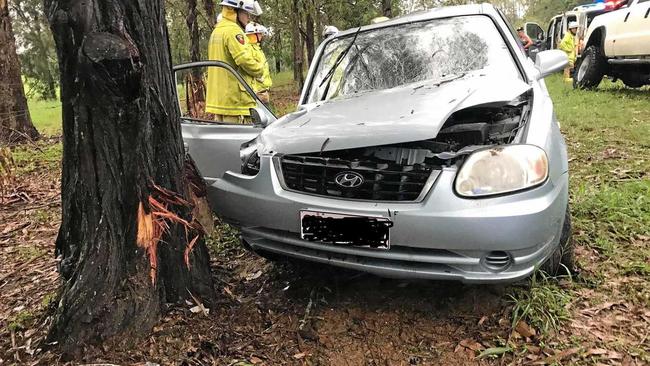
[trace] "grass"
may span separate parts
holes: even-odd
[[[519,321],[524,321],[538,330],[544,335],[550,332],[559,330],[562,323],[569,319],[569,313],[566,307],[572,297],[564,290],[559,287],[556,283],[541,272],[539,272],[530,279],[530,286],[520,287],[514,288],[513,293],[509,296],[513,306],[512,325],[516,326]]]
[[[648,280],[648,264],[650,260],[650,248],[647,238],[650,234],[650,158],[647,152],[650,147],[650,88],[638,90],[625,88],[622,84],[605,81],[597,91],[577,91],[563,84],[559,77],[553,77],[548,80],[547,84],[553,97],[558,118],[561,122],[563,131],[568,137],[569,154],[571,158],[571,199],[574,222],[574,237],[578,245],[593,249],[601,255],[603,263],[597,270],[622,275],[634,273]],[[638,300],[637,295],[629,298]]]
[[[21,330],[28,329],[32,322],[34,321],[35,317],[33,313],[27,310],[23,310],[19,312],[8,321],[8,329],[13,332]]]
[[[273,74],[272,73],[271,79],[272,77],[274,87],[282,87],[291,85],[292,87],[294,84],[293,78],[293,74],[291,70]]]
[[[54,135],[60,135],[62,128],[62,112],[60,100],[40,100],[30,99],[28,102],[28,106],[33,123],[37,130],[43,135],[53,136]]]
[[[13,150],[12,154],[16,165],[18,168],[16,172],[17,175],[27,175],[38,169],[39,167],[46,166],[51,169],[57,168],[61,162],[62,151],[63,147],[61,141],[53,144],[46,141],[40,141],[34,144],[23,145]]]
[[[577,257],[584,274],[581,283],[575,283],[566,289],[555,281],[536,275],[526,289],[514,288],[511,296],[514,320],[523,319],[545,334],[558,327],[570,316],[565,307],[581,286],[595,286],[599,291],[610,292],[619,280],[637,276],[639,281],[625,281],[620,290],[627,301],[640,306],[650,306],[650,246],[648,242],[650,235],[650,156],[646,153],[650,147],[650,89],[634,90],[606,80],[596,91],[579,91],[563,83],[559,75],[547,79],[547,86],[554,101],[555,111],[567,140],[570,160],[570,193],[576,246],[593,250],[599,256],[594,263],[591,258]]]

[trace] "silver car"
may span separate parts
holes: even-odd
[[[539,266],[550,272],[572,267],[568,202],[568,155],[543,78],[564,68],[568,60],[562,51],[540,52],[535,64],[524,56],[514,32],[498,9],[486,4],[434,9],[343,32],[325,40],[320,46],[308,74],[297,111],[278,119],[260,102],[252,112],[255,125],[234,125],[207,123],[199,116],[183,116],[183,135],[187,148],[208,182],[210,199],[218,216],[241,229],[242,241],[247,248],[269,258],[290,257],[397,278],[455,280],[470,283],[512,282],[530,276]],[[235,70],[216,61],[177,67],[177,76],[197,67],[216,67],[240,80],[243,89],[254,95]]]

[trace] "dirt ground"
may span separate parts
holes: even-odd
[[[0,205],[0,365],[116,364],[203,365],[491,365],[523,364],[650,365],[650,302],[647,298],[647,276],[607,269],[607,260],[592,247],[579,244],[577,249],[583,274],[572,280],[538,280],[511,286],[469,286],[456,283],[395,281],[320,266],[269,262],[239,248],[236,230],[220,224],[209,241],[215,285],[221,302],[206,315],[190,311],[194,304],[172,308],[148,336],[110,341],[100,347],[79,346],[85,356],[73,361],[63,360],[54,346],[46,344],[44,339],[55,303],[58,280],[54,247],[60,216],[60,140],[53,139],[13,150],[16,161],[15,176],[4,188]],[[569,141],[577,155],[571,164],[584,164],[588,159],[576,150],[577,141]],[[519,323],[512,322],[522,305],[530,309]],[[649,237],[636,238],[639,248],[647,248]],[[543,329],[543,325],[555,322],[558,328]],[[579,225],[577,237],[588,235]]]

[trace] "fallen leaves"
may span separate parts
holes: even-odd
[[[520,335],[525,338],[531,338],[535,336],[537,334],[534,328],[530,327],[527,323],[523,321],[519,321],[515,327],[515,331]]]
[[[565,360],[579,353],[580,353],[581,349],[579,348],[569,348],[571,349],[564,350],[551,356],[547,358],[542,362],[547,365],[551,365]]]

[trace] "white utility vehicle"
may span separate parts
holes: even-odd
[[[576,65],[576,71],[574,77],[574,87],[582,89],[594,88],[598,86],[605,75],[621,80],[629,87],[635,88],[650,84],[650,0],[631,0],[628,5],[618,10],[597,16],[592,22],[587,30],[583,44],[581,56]]]

